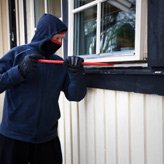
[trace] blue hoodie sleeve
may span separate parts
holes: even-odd
[[[85,77],[83,73],[84,72],[73,73],[75,72],[68,72],[67,75],[65,84],[64,88],[64,92],[66,97],[69,101],[80,101],[85,97],[86,93],[86,84]]]
[[[14,57],[12,53],[10,52],[8,53],[0,59],[0,93],[1,93],[7,89],[14,86],[14,85],[18,84],[24,80],[24,79],[21,75],[18,69],[18,66],[13,66]]]

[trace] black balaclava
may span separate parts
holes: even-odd
[[[48,54],[48,56],[55,53],[61,46],[61,44],[59,44],[55,43],[50,40],[45,41],[43,44],[42,44],[40,48],[43,53],[43,56],[47,56]]]
[[[35,34],[31,42],[31,44],[39,50],[42,55],[47,56],[51,55],[57,51],[61,46],[61,44],[59,44],[51,42],[51,39],[53,36],[62,32],[66,32],[67,30],[67,28],[65,24],[58,18],[57,17],[50,14],[43,14],[43,15],[39,20],[38,24],[37,25]]]

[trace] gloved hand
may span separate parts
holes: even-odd
[[[82,64],[84,61],[84,59],[76,56],[68,56],[64,61],[64,63],[70,71],[74,72],[78,72],[83,70],[83,65]]]
[[[39,59],[43,59],[44,57],[40,55],[36,54],[33,54],[25,56],[23,60],[18,67],[18,68],[20,72],[23,77],[26,77],[26,75],[35,71],[37,67],[37,60]]]

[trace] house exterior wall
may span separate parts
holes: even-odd
[[[62,94],[60,98],[61,116],[59,126],[59,134],[62,146],[64,160],[64,164],[157,164],[163,164],[164,162],[163,156],[164,152],[164,139],[163,134],[164,130],[164,126],[163,122],[164,116],[163,112],[164,108],[164,99],[162,96],[154,95],[148,95],[129,92],[123,92],[98,89],[88,89],[88,92],[84,100],[79,103],[72,102],[68,102]]]
[[[1,42],[0,47],[0,56],[1,58],[3,54],[9,50],[9,22],[8,7],[8,1],[4,0],[1,0],[0,3],[0,15],[1,13],[0,22],[0,44]]]
[[[0,3],[0,16],[1,14],[0,19],[0,57],[2,57],[4,53],[8,51],[9,49],[9,23],[8,19],[9,21],[8,10],[8,1],[4,0],[1,0]],[[3,106],[3,102],[4,94],[0,94],[0,118],[1,120]]]
[[[164,117],[164,96],[142,94],[127,92],[123,92],[99,89],[93,89],[89,88],[85,99],[78,103],[67,101],[62,92],[59,101],[61,109],[61,117],[59,123],[59,135],[60,137],[63,155],[63,164],[164,164],[164,125],[163,121]],[[0,0],[0,15],[1,13],[0,22],[0,57],[2,57],[4,53],[8,51],[9,47],[9,33],[7,0]],[[2,115],[3,101],[3,94],[0,94],[0,119]],[[31,38],[33,24],[29,33],[30,38]],[[32,1],[28,7],[30,8]]]

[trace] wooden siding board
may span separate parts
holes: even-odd
[[[143,153],[145,152],[144,145],[144,136],[145,138],[144,131],[145,130],[144,123],[144,95],[132,93],[130,93],[130,97],[129,101],[130,105],[130,111],[129,109],[130,115],[130,146],[131,160],[131,164],[144,164],[145,159],[144,158],[145,154]]]
[[[59,98],[59,102],[60,108],[61,118],[59,119],[59,123],[58,132],[60,140],[62,150],[63,160],[63,164],[66,164],[65,156],[66,152],[65,147],[65,141],[66,135],[65,137],[66,133],[65,135],[66,131],[65,133],[65,119],[64,106],[64,102],[65,100],[64,95],[62,92]]]
[[[88,89],[88,93],[86,99],[86,122],[87,126],[86,124],[87,130],[86,128],[87,134],[87,164],[94,164],[96,163],[95,144],[95,110],[94,93],[95,93],[93,89]]]
[[[0,56],[1,58],[4,54],[5,53],[9,50],[10,44],[10,40],[9,25],[9,15],[8,10],[9,12],[8,7],[8,1],[4,0],[1,0],[0,3],[0,12],[1,16],[0,21],[0,44],[1,42],[0,49]]]
[[[99,89],[96,89],[95,94],[95,102],[97,102],[96,106],[95,107],[95,132],[96,148],[96,164],[100,164],[105,163],[105,138],[104,131],[105,133],[104,128],[105,130],[104,123],[104,91]]]
[[[128,93],[124,92],[117,92],[117,97],[116,99],[117,107],[116,111],[117,109],[117,163],[120,164],[130,164],[129,144],[129,111],[128,113],[129,108]]]
[[[104,99],[105,111],[105,147],[106,153],[106,164],[117,164],[116,147],[116,115],[116,96],[115,91],[105,91]]]
[[[145,104],[146,116],[145,114],[146,124],[146,144],[146,160],[147,164],[163,164],[164,160],[163,162],[163,127],[162,108],[162,97],[157,96],[147,95],[146,97]]]
[[[9,28],[8,13],[8,1],[2,0],[0,2],[0,16],[1,14],[0,19],[0,59],[4,54],[4,53],[8,51],[9,47]],[[0,122],[2,118],[3,109],[4,93],[1,93],[0,96]]]
[[[4,93],[2,94],[0,94],[0,123],[2,119],[3,108],[4,100],[3,102],[4,98]]]
[[[73,160],[72,164],[78,164],[79,162],[79,121],[78,123],[79,119],[78,115],[79,115],[77,103],[75,102],[71,102],[71,109],[72,125],[72,162]]]
[[[85,163],[87,164],[87,155],[86,152],[87,154],[86,148],[87,150],[86,139],[86,128],[87,130],[86,123],[86,111],[85,113],[86,108],[85,103],[85,99],[81,101],[78,106],[79,108],[79,140],[80,156],[80,163],[78,164],[82,164]]]
[[[0,47],[0,57],[4,56],[3,55],[3,42],[4,44],[3,39],[3,34],[2,36],[3,29],[3,25],[2,27],[3,23],[2,18],[3,13],[2,8],[2,1],[0,1],[0,16],[1,14],[0,21],[0,37],[1,35],[0,40],[0,44],[1,42]]]
[[[71,105],[67,99],[64,103],[64,107],[65,121],[65,158],[66,164],[72,164],[72,135],[71,120],[72,122],[71,113]]]

